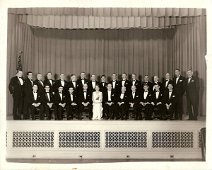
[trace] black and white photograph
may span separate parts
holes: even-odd
[[[46,164],[52,166],[73,164],[69,169],[79,170],[76,165],[81,164],[81,169],[90,169],[84,165],[97,165],[93,169],[102,169],[109,165],[116,163],[130,163],[128,169],[139,169],[139,163],[155,162],[160,163],[206,163],[207,158],[206,139],[206,122],[208,118],[208,104],[208,75],[207,40],[208,36],[207,25],[208,9],[200,7],[133,7],[87,6],[81,7],[77,6],[51,7],[7,7],[6,52],[5,60],[6,75],[4,92],[6,96],[4,117],[6,130],[4,134],[6,147],[4,160],[8,163],[33,165]]]

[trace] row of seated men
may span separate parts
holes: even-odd
[[[125,120],[129,119],[129,111],[133,112],[135,120],[152,120],[153,118],[162,119],[174,119],[175,109],[175,93],[173,90],[173,85],[171,84],[168,85],[168,90],[163,93],[160,90],[160,86],[155,84],[155,89],[153,92],[149,91],[149,85],[144,85],[144,89],[142,93],[138,92],[135,86],[131,86],[131,91],[127,93],[126,87],[121,87],[121,92],[117,94],[112,88],[112,84],[107,84],[106,89],[103,93],[103,119],[117,119]],[[28,119],[30,115],[34,121],[36,113],[39,115],[39,119],[43,120],[46,116],[48,120],[52,119],[52,114],[54,114],[55,120],[63,120],[63,115],[65,112],[68,120],[72,119],[75,117],[81,121],[83,112],[88,112],[90,120],[92,117],[92,93],[88,89],[88,85],[84,83],[82,92],[76,93],[72,87],[68,88],[68,93],[65,93],[62,86],[59,87],[57,92],[53,94],[50,90],[50,86],[46,84],[44,93],[39,92],[38,87],[35,83],[32,88],[32,93],[28,96],[26,96],[26,100],[28,104],[29,108],[27,117]]]
[[[95,75],[91,75],[90,82],[86,78],[86,74],[82,71],[78,80],[75,75],[71,75],[71,81],[67,82],[64,74],[60,74],[60,80],[53,80],[51,72],[47,73],[47,77],[43,82],[41,74],[37,74],[37,79],[33,81],[33,72],[27,72],[27,78],[23,80],[23,72],[18,69],[16,76],[11,79],[9,86],[10,93],[13,95],[13,117],[16,121],[22,119],[22,114],[24,119],[29,119],[31,114],[33,119],[35,119],[35,113],[40,112],[40,119],[44,119],[46,115],[48,119],[52,118],[51,112],[54,111],[55,119],[61,120],[63,112],[66,111],[68,119],[72,119],[74,114],[78,119],[82,119],[82,113],[86,109],[89,113],[90,120],[92,116],[92,93],[94,90],[96,85],[98,85],[103,93],[103,117],[106,119],[128,119],[129,115],[129,110],[132,110],[135,116],[135,119],[152,119],[153,115],[160,119],[164,119],[168,118],[173,119],[182,119],[182,96],[185,91],[190,88],[189,82],[196,83],[196,79],[192,78],[193,72],[191,71],[191,75],[188,79],[188,81],[181,75],[179,69],[175,70],[176,77],[172,80],[169,73],[166,74],[164,83],[159,82],[158,76],[154,76],[154,81],[150,83],[148,75],[144,75],[144,82],[137,81],[136,74],[132,74],[132,81],[127,80],[127,75],[123,72],[121,81],[117,81],[117,74],[112,74],[112,80],[107,84],[105,75],[101,75],[101,82],[98,82]],[[196,120],[197,114],[197,108],[198,104],[189,99],[190,103],[189,106],[192,105],[193,109],[188,108],[190,118]],[[109,90],[112,95],[109,101],[107,92]],[[189,93],[191,94],[197,94],[197,88]],[[87,97],[83,95],[85,90]],[[196,96],[192,96],[191,99],[196,98]],[[194,110],[195,114],[191,112]]]

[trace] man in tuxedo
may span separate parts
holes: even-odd
[[[65,74],[61,73],[60,75],[60,79],[55,81],[53,88],[55,93],[58,92],[59,87],[63,87],[63,93],[66,94],[67,94],[68,86],[68,84],[66,80],[65,79]]]
[[[149,76],[147,75],[144,76],[144,82],[143,80],[142,85],[141,89],[143,93],[144,89],[144,86],[147,85],[148,85],[148,91],[152,92],[153,86],[153,85],[149,80]]]
[[[117,76],[114,72],[112,75],[112,81],[110,83],[112,84],[112,88],[116,94],[119,94],[120,92],[120,85],[117,79]]]
[[[99,85],[100,87],[100,91],[102,91],[103,95],[107,90],[106,76],[104,75],[101,76],[101,81]],[[112,87],[112,86],[111,85],[111,87]]]
[[[135,116],[135,120],[139,120],[140,118],[138,112],[138,104],[140,99],[139,92],[137,90],[136,86],[134,85],[132,86],[131,87],[131,92],[129,94],[129,107],[132,108],[133,108],[133,112]]]
[[[161,86],[160,87],[160,91],[163,91],[162,84],[163,83],[159,82],[159,77],[155,75],[153,78],[153,91],[155,91],[156,84],[157,85]]]
[[[141,117],[142,120],[142,114],[140,113],[145,112],[144,113],[145,120],[152,120],[152,103],[151,105],[152,99],[152,94],[150,90],[149,92],[149,88],[148,84],[144,84],[143,88],[143,92],[141,93],[140,100],[138,106],[138,110],[139,110]]]
[[[162,115],[164,112],[163,97],[163,93],[161,92],[159,84],[153,86],[155,86],[155,91],[154,91],[152,96],[152,100],[151,104],[153,105],[154,117],[155,118],[159,119],[163,119],[163,115]]]
[[[164,78],[162,83],[163,85],[162,84],[164,91],[168,91],[168,86],[169,84],[173,84],[173,81],[172,81],[169,73],[166,73],[165,78],[165,80]]]
[[[37,78],[34,82],[34,85],[35,83],[38,87],[38,89],[39,93],[43,94],[45,91],[44,86],[44,82],[42,80],[42,75],[43,74],[39,73],[37,74]]]
[[[129,80],[127,80],[127,75],[128,74],[124,73],[122,75],[122,80],[120,82],[121,87],[126,87],[127,92],[128,92],[132,89],[129,88],[131,88],[131,84]]]
[[[186,90],[187,106],[187,110],[189,114],[189,120],[197,120],[198,112],[199,96],[199,82],[198,78],[193,76],[193,72],[192,70],[188,70],[187,73],[188,79],[187,77],[186,83],[187,81]]]
[[[178,120],[182,120],[183,104],[183,96],[185,91],[186,81],[185,77],[184,77],[180,74],[180,70],[178,69],[175,70],[175,75],[173,79],[175,92],[176,92],[176,108],[175,119]]]
[[[123,119],[127,120],[129,116],[128,109],[129,111],[129,100],[126,88],[124,85],[122,88],[121,86],[121,93],[118,94],[117,101],[117,110],[122,121],[123,120],[125,120]],[[117,120],[119,118],[116,112],[116,116],[115,116]]]
[[[92,115],[92,95],[90,91],[88,89],[88,85],[86,84],[83,85],[83,90],[79,91],[78,94],[79,94],[78,97],[79,112],[78,119],[82,119],[82,112],[85,111],[86,108],[89,114],[89,118],[91,121]]]
[[[107,88],[106,91],[103,92],[103,115],[104,113],[103,117],[106,119],[110,119],[110,120],[114,119],[115,107],[116,102],[116,98],[114,90],[112,90],[112,84],[108,83],[110,84],[107,84]]]
[[[89,82],[88,81],[86,78],[86,76],[85,72],[81,72],[80,75],[80,77],[77,81],[78,87],[78,91],[82,91],[83,89],[83,85]]]
[[[54,97],[55,113],[55,120],[62,120],[63,118],[63,112],[65,111],[66,101],[66,96],[63,89],[63,86],[59,86],[61,87],[58,87],[58,91],[55,93]]]
[[[21,120],[21,115],[23,111],[23,103],[24,91],[23,87],[24,85],[24,81],[22,77],[23,76],[23,72],[21,70],[17,70],[16,76],[11,78],[9,85],[9,90],[13,97],[13,119],[16,120]]]
[[[30,104],[27,100],[28,100],[27,96],[29,96],[31,94],[33,85],[34,84],[33,81],[33,75],[31,71],[28,71],[27,74],[27,78],[25,80],[23,88],[24,86],[24,106],[23,113],[24,111],[23,119],[25,120],[30,118],[29,109],[31,105]]]
[[[78,98],[76,92],[75,92],[73,87],[69,87],[68,93],[69,92],[67,96],[67,106],[66,104],[67,112],[67,120],[74,119],[72,118],[78,114]]]
[[[134,73],[130,76],[132,77],[131,86],[136,86],[136,91],[139,92],[141,91],[141,83],[138,79],[137,81],[136,74]]]
[[[77,75],[73,74],[71,76],[71,81],[69,83],[68,88],[71,88],[69,87],[73,88],[73,89],[76,93],[78,85],[77,82],[76,76]]]
[[[45,92],[42,97],[43,99],[42,98],[42,102],[44,109],[44,115],[46,115],[48,120],[51,120],[53,109],[54,111],[54,98],[53,94],[50,89],[50,85],[45,85]]]
[[[48,85],[50,89],[51,92],[53,92],[53,87],[55,82],[52,77],[52,73],[50,72],[48,72],[46,76],[46,79],[44,81],[44,86]]]
[[[95,89],[96,85],[100,85],[99,84],[96,79],[96,75],[94,73],[93,75],[92,73],[91,78],[90,80],[92,80],[88,82],[88,89],[91,93],[95,91]]]
[[[164,93],[163,102],[165,106],[166,115],[164,115],[164,119],[168,119],[173,120],[175,116],[173,115],[175,115],[176,101],[176,94],[173,88],[173,84],[169,83],[171,84],[168,84],[168,91],[167,89]]]
[[[44,111],[42,103],[42,96],[40,92],[38,90],[38,85],[36,84],[34,84],[32,88],[32,92],[29,94],[27,102],[28,101],[30,104],[30,108],[32,119],[33,120],[35,120],[35,115],[37,111],[39,114],[39,118],[40,120],[44,120]]]

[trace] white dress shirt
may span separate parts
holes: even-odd
[[[18,77],[20,84],[23,85],[23,79],[19,77]]]
[[[111,101],[111,91],[108,91],[108,101]]]
[[[74,88],[76,88],[76,82],[75,81],[71,82],[73,83]]]
[[[191,78],[192,77],[188,78],[188,83],[190,83],[191,79]]]
[[[63,88],[65,83],[64,80],[61,80],[61,86],[62,84]]]
[[[37,100],[37,92],[33,92],[34,100]]]
[[[158,99],[159,93],[160,92],[156,91],[156,99]]]
[[[70,94],[71,101],[73,101],[73,94]]]
[[[172,92],[173,91],[169,91],[169,100],[171,98]]]
[[[135,97],[135,92],[132,92],[133,100]]]
[[[178,81],[180,76],[176,78],[176,85]]]
[[[114,89],[115,89],[115,85],[116,81],[114,81],[112,82],[113,88]]]
[[[52,81],[53,80],[49,79],[50,84],[52,85]]]
[[[144,92],[144,99],[146,99],[148,94],[148,92]]]
[[[86,96],[87,92],[85,90],[84,92],[84,99],[86,99]]]
[[[62,93],[59,93],[61,100],[62,102]]]
[[[42,81],[43,80],[39,80],[40,83],[43,87],[44,85]]]
[[[83,78],[81,81],[83,85],[85,84],[85,80]]]
[[[47,94],[46,92],[49,102],[50,100],[50,96],[49,92]]]
[[[96,82],[94,81],[92,81],[92,85],[93,89],[95,88],[96,84]]]
[[[121,93],[120,98],[123,99],[124,97],[124,93]]]
[[[169,80],[166,80],[165,87],[169,86],[168,85]]]
[[[122,87],[126,86],[125,85],[125,80],[122,80]]]
[[[137,80],[133,80],[132,85],[134,86],[136,81]]]

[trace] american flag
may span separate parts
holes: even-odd
[[[17,62],[16,66],[17,68],[15,69],[19,70],[22,70],[22,55],[23,51],[20,51],[17,58]]]

